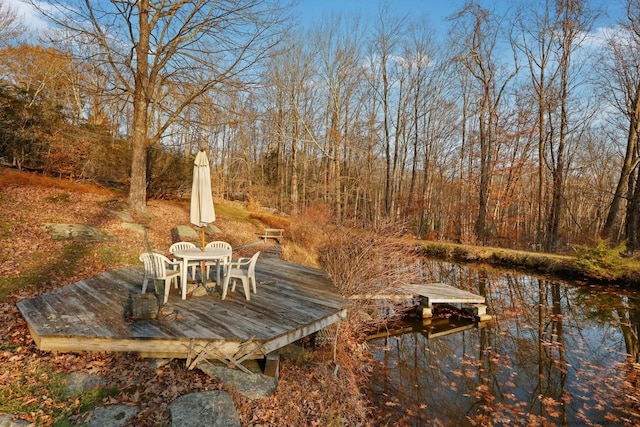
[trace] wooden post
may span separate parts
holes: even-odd
[[[420,304],[419,309],[423,318],[429,318],[433,317],[432,306],[430,302],[428,297],[422,297],[421,300]]]
[[[267,354],[265,358],[264,374],[268,376],[273,377],[277,379],[279,375],[279,352],[272,352]]]
[[[479,322],[483,322],[491,320],[492,316],[486,313],[487,306],[484,304],[463,304],[462,310],[470,313],[476,317]]]

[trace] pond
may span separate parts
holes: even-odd
[[[437,425],[445,426],[484,425],[638,425],[640,421],[640,369],[639,365],[640,293],[626,289],[565,282],[508,271],[427,260],[423,263],[425,282],[440,282],[453,285],[486,297],[487,310],[494,318],[484,325],[453,317],[446,320],[435,320],[429,325],[407,323],[399,332],[367,341],[376,360],[368,392],[378,408],[384,408],[384,424],[414,426]]]

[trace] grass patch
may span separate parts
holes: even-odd
[[[13,377],[10,382],[0,389],[0,413],[19,414],[29,414],[36,417],[34,425],[45,425],[63,426],[74,425],[68,420],[69,416],[91,410],[106,398],[117,394],[119,390],[115,388],[99,387],[90,389],[73,396],[68,394],[65,384],[66,374],[53,372],[49,369],[35,368],[24,372]],[[39,419],[38,416],[47,413],[46,419]],[[51,420],[56,420],[51,424]]]
[[[74,275],[77,267],[83,265],[89,252],[90,247],[86,245],[76,244],[70,244],[63,247],[61,251],[53,257],[46,253],[38,252],[32,252],[28,261],[26,261],[22,272],[17,276],[0,277],[0,302],[4,302],[9,294],[22,288],[30,286],[37,287],[49,282],[54,278],[59,282],[63,282]],[[125,257],[121,255],[117,256],[121,258]]]
[[[102,247],[98,249],[98,256],[100,260],[103,265],[126,264],[131,265],[138,264],[139,260],[137,256],[132,256],[132,255],[122,251],[119,247]]]
[[[418,246],[421,253],[426,256],[459,262],[479,262],[501,267],[522,269],[536,273],[548,274],[567,279],[593,280],[603,282],[640,286],[640,262],[624,256],[624,245],[610,249],[605,242],[599,242],[596,247],[576,247],[574,256],[537,252],[531,252],[490,247],[480,247],[433,241],[419,241]]]
[[[215,200],[215,208],[216,216],[221,218],[232,219],[238,221],[245,220],[249,220],[249,212],[241,206],[235,203],[231,203],[226,201],[220,200]]]
[[[5,302],[8,295],[24,287],[35,284],[41,282],[37,279],[32,276],[22,276],[18,277],[0,277],[0,302]]]
[[[115,194],[109,189],[92,184],[85,184],[79,183],[69,180],[63,180],[32,173],[15,170],[15,169],[4,168],[0,170],[0,188],[8,184],[19,185],[31,185],[39,187],[52,188],[57,188],[66,190],[82,192],[91,194],[108,195]]]
[[[55,196],[46,197],[44,200],[47,202],[53,203],[68,204],[72,202],[71,197],[69,193],[61,193]]]
[[[290,226],[290,220],[286,217],[272,214],[264,212],[252,212],[249,216],[250,219],[254,219],[258,223],[262,225],[267,228],[271,228],[288,229]]]

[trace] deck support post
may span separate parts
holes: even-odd
[[[463,310],[470,313],[475,316],[477,320],[481,322],[491,320],[492,317],[486,313],[487,306],[484,304],[463,304],[462,307]]]
[[[271,352],[265,356],[265,360],[264,373],[266,375],[277,379],[279,375],[279,352]]]
[[[422,297],[418,309],[423,319],[427,318],[431,318],[433,316],[432,305],[430,302],[428,297]]]

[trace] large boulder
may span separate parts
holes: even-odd
[[[277,378],[266,375],[262,373],[257,361],[253,360],[243,361],[243,365],[251,371],[250,373],[245,372],[238,369],[232,369],[221,363],[217,362],[202,362],[198,364],[198,368],[210,376],[222,382],[240,394],[252,400],[261,399],[271,396],[276,391],[277,385]]]
[[[176,399],[168,406],[171,414],[171,427],[241,427],[240,419],[232,399],[227,392],[219,390],[194,393],[181,396]]]
[[[126,425],[129,419],[136,415],[139,407],[123,405],[110,405],[95,408],[91,420],[87,423],[91,427],[120,427]]]
[[[205,234],[209,236],[218,235],[216,234],[221,234],[222,232],[218,227],[212,224],[208,224],[205,228]]]
[[[58,240],[63,240],[68,239],[87,243],[92,242],[111,241],[116,239],[116,236],[104,230],[98,228],[83,224],[46,223],[42,224],[42,228],[50,234],[53,239]]]
[[[175,241],[199,241],[200,236],[192,227],[184,225],[176,226],[172,231],[172,236]]]

